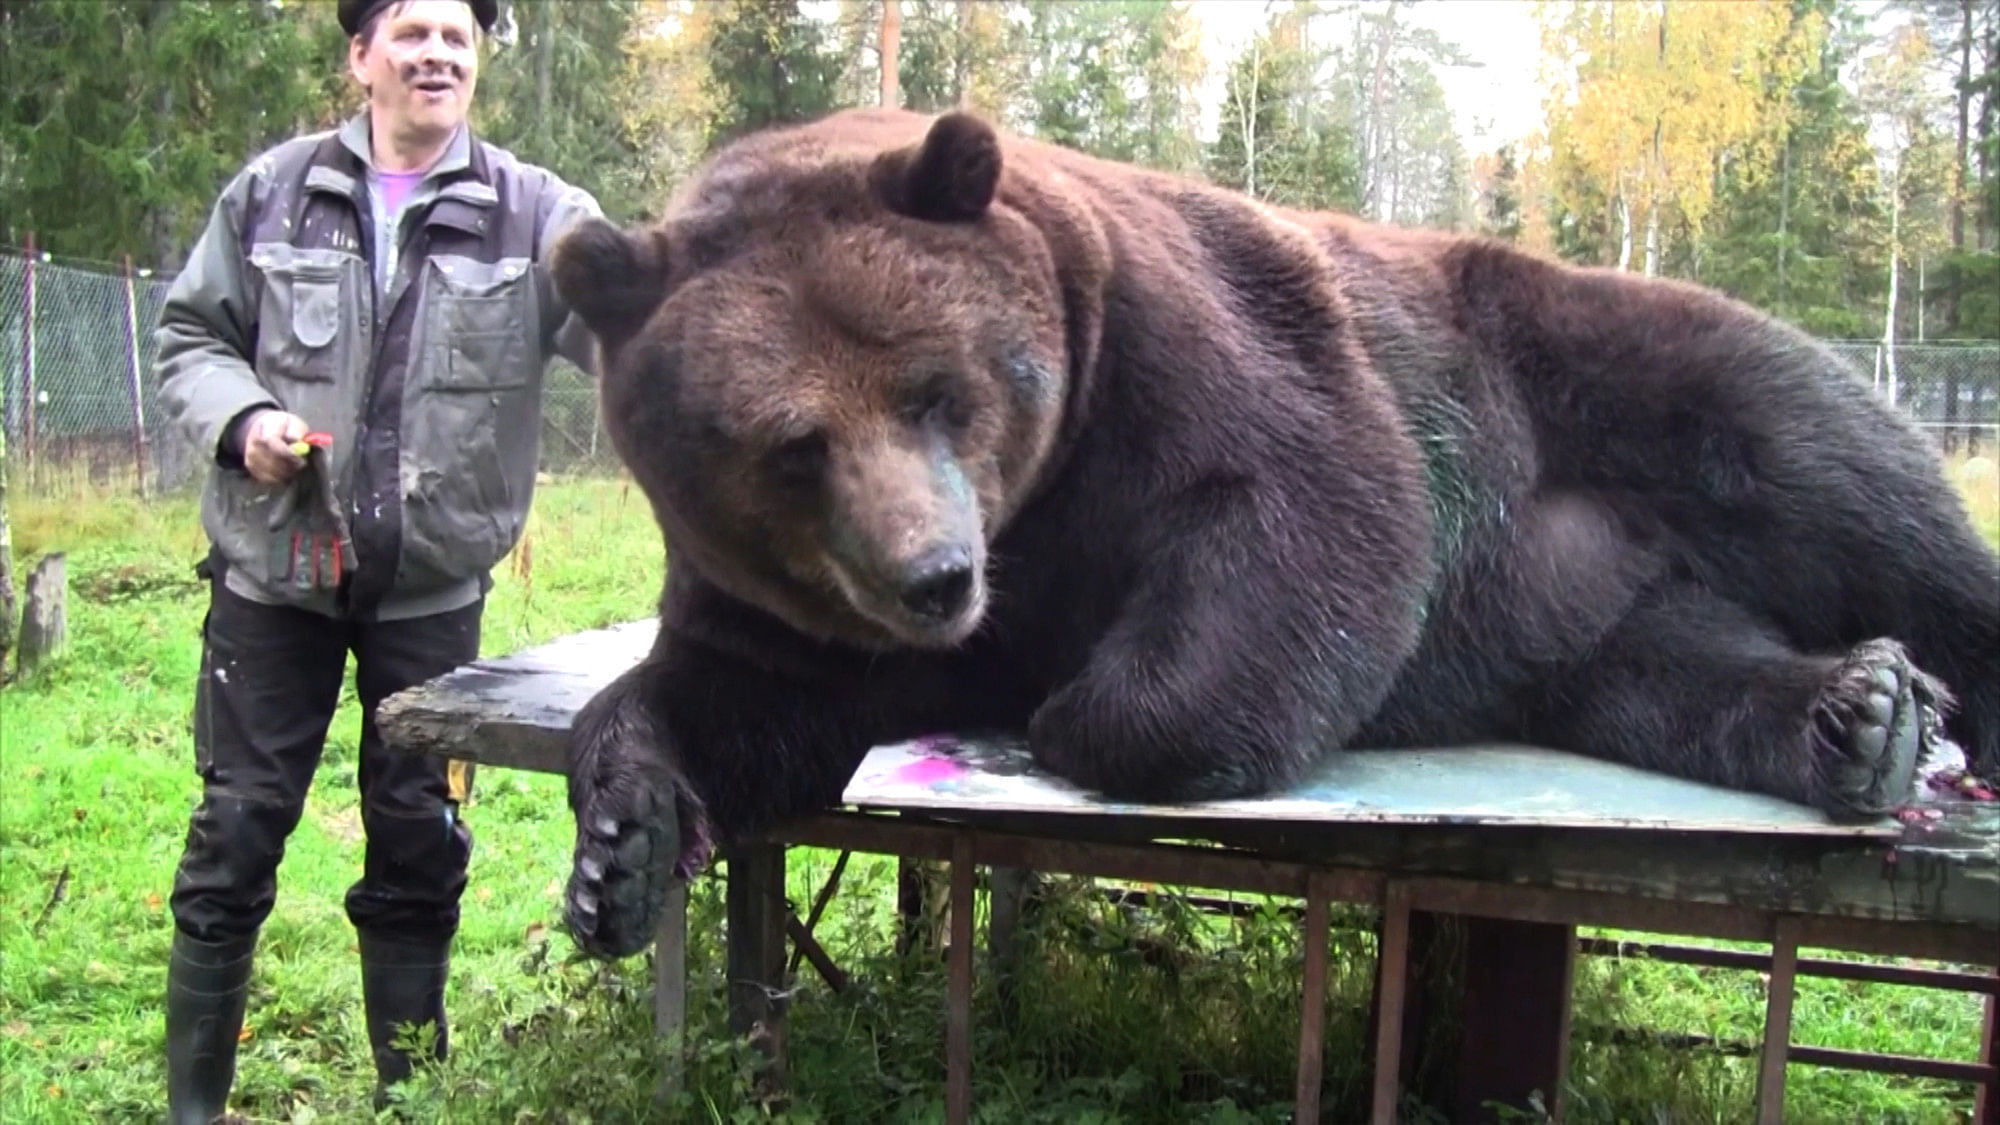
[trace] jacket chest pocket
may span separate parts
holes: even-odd
[[[251,262],[260,277],[257,357],[260,374],[305,383],[338,383],[349,366],[352,349],[361,345],[359,311],[366,302],[359,281],[360,259],[341,251],[297,249],[280,243],[253,247]]]
[[[538,369],[536,311],[528,262],[517,259],[488,263],[453,257],[438,257],[427,267],[424,319],[427,367],[423,382],[430,390],[493,393],[519,390],[530,386]]]

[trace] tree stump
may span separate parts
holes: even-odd
[[[17,650],[17,666],[21,673],[26,674],[59,655],[66,646],[66,555],[60,551],[43,556],[27,579]]]

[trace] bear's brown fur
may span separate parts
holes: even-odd
[[[2000,765],[2000,562],[1974,534],[1925,443],[1801,333],[1697,286],[1564,266],[1492,242],[1283,211],[1217,188],[1001,134],[971,117],[866,110],[752,136],[719,151],[652,227],[627,233],[597,222],[565,238],[553,267],[560,291],[601,337],[606,427],[652,504],[672,553],[657,648],[584,708],[572,732],[571,801],[579,823],[568,921],[585,950],[619,956],[644,944],[659,888],[709,831],[728,838],[831,803],[870,746],[939,730],[1023,729],[1043,767],[1111,797],[1176,801],[1266,792],[1332,748],[1503,739],[1537,742],[1811,803],[1838,815],[1877,815],[1906,797],[1934,709],[1981,767]]]

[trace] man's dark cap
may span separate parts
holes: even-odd
[[[337,16],[341,27],[351,37],[359,34],[362,27],[370,17],[397,0],[338,0]],[[498,17],[498,0],[466,0],[483,32],[490,32]]]

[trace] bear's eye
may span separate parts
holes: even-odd
[[[781,480],[794,485],[806,485],[816,482],[823,473],[827,454],[827,447],[823,434],[813,433],[785,441],[773,447],[766,456],[767,465],[773,474]]]
[[[905,404],[905,419],[913,425],[956,427],[963,425],[966,421],[959,396],[955,392],[950,374],[939,372],[925,379]]]

